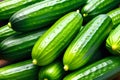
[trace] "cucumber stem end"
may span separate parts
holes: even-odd
[[[116,50],[117,48],[117,46],[116,45],[112,45],[112,50]]]
[[[10,22],[9,21],[8,26],[11,28],[12,27]]]
[[[44,80],[49,80],[46,78],[44,78]]]
[[[34,58],[32,62],[34,62],[32,63],[36,65],[37,64],[37,60],[35,59]]]
[[[64,68],[65,71],[68,71],[69,68],[68,65],[65,65]]]

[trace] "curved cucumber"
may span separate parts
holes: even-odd
[[[79,31],[82,24],[83,19],[81,15],[78,11],[74,11],[76,12],[71,12],[67,14],[62,17],[50,27],[46,33],[40,38],[39,39],[35,44],[32,51],[32,55],[33,63],[38,65],[41,66],[46,65],[54,61],[61,53],[68,45],[76,35]]]
[[[106,46],[107,48],[110,52],[111,53],[115,55],[120,55],[120,23],[116,28],[112,30],[108,37],[106,41]]]
[[[32,50],[33,45],[34,45],[38,38],[42,36],[45,32],[47,29],[41,29],[43,30],[39,30],[27,33],[22,33],[13,35],[7,38],[0,43],[0,47],[1,53],[0,54],[6,58],[9,59],[16,61],[17,60],[22,60],[24,58],[30,57],[30,54]]]
[[[31,60],[26,60],[28,61],[25,61],[14,64],[9,65],[2,68],[0,68],[0,80],[37,80],[36,74],[37,75],[38,74],[38,70],[39,68],[37,66],[33,65]]]
[[[87,63],[90,59],[101,44],[104,40],[110,31],[111,31],[112,27],[111,23],[112,21],[110,17],[104,14],[100,14],[102,15],[97,16],[88,23],[86,25],[83,29],[84,30],[81,30],[72,42],[68,47],[66,51],[65,52],[63,59],[64,68],[66,71],[69,70],[74,70],[79,68]]]
[[[13,14],[19,10],[28,6],[37,2],[40,2],[40,0],[5,0],[1,2],[0,3],[0,20],[2,20],[9,19]]]
[[[120,25],[120,7],[118,8],[117,8],[107,13],[107,15],[111,17],[114,27],[115,28],[119,23]]]
[[[120,0],[93,0],[91,1],[82,8],[81,12],[87,21],[88,20],[89,20],[98,15],[102,13],[107,13],[109,11],[113,9],[120,4]]]
[[[111,56],[113,57],[108,57],[94,63],[84,68],[78,70],[69,74],[65,77],[64,78],[63,80],[112,80],[111,77],[113,77],[120,72],[120,61],[119,63],[120,59],[119,57]]]
[[[63,65],[58,61],[54,62],[53,63],[43,67],[39,70],[39,80],[62,80],[63,76],[65,72],[64,73]]]
[[[9,21],[11,22],[9,24],[14,30],[23,32],[28,31],[34,30],[40,28],[47,26],[50,24],[52,24],[58,19],[67,13],[71,11],[75,10],[81,6],[81,5],[85,3],[86,0],[44,0],[46,1],[39,2],[23,9],[19,11],[12,16]]]
[[[17,32],[10,28],[9,27],[8,25],[3,25],[5,26],[0,27],[0,42],[6,38],[17,33]]]

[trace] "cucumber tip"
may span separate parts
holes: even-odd
[[[117,46],[116,45],[112,45],[112,50],[116,50],[117,48]]]
[[[11,28],[12,27],[10,22],[9,21],[8,26]]]
[[[68,71],[69,68],[68,65],[65,65],[64,68],[65,71]]]
[[[83,17],[85,17],[89,14],[85,14],[84,12]]]
[[[48,80],[48,78],[44,78],[44,80]]]
[[[79,13],[81,11],[78,10],[75,12]]]
[[[37,60],[35,59],[34,58],[32,62],[34,62],[32,63],[36,65],[37,64]]]

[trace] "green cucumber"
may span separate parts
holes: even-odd
[[[120,25],[120,7],[118,8],[117,8],[107,13],[107,15],[111,17],[114,27],[116,27],[119,23]]]
[[[106,40],[106,46],[107,48],[110,52],[111,53],[115,55],[119,55],[120,57],[120,24],[114,29],[113,29]]]
[[[86,0],[47,0],[40,2],[27,7],[21,10],[16,13],[10,18],[9,23],[8,23],[10,27],[14,29],[15,31],[24,32],[33,30],[47,26],[50,24],[52,24],[58,19],[67,13],[71,11],[75,10],[85,3]]]
[[[104,40],[108,34],[111,30],[113,25],[112,26],[112,21],[110,17],[104,14],[99,15],[97,16],[88,23],[86,25],[81,32],[78,33],[78,34],[68,47],[66,51],[65,52],[63,59],[63,62],[65,71],[70,70],[74,70],[79,68],[84,65],[88,62],[95,52],[100,46],[101,44]]]
[[[10,28],[9,27],[8,25],[3,25],[5,26],[0,27],[0,42],[6,38],[17,33],[17,32]]]
[[[62,80],[63,76],[64,76],[65,72],[63,68],[63,66],[60,61],[56,61],[46,66],[42,67],[39,71],[39,80]]]
[[[0,68],[0,80],[37,80],[38,76],[37,77],[38,73],[38,69],[39,70],[38,66],[33,65],[31,60],[25,60],[27,61],[20,62],[13,64],[11,64],[7,66]]]
[[[1,2],[0,3],[0,20],[5,20],[10,18],[13,14],[19,10],[28,6],[37,2],[40,2],[40,0],[5,0]]]
[[[18,60],[22,60],[23,59],[31,56],[31,54],[30,54],[32,50],[32,48],[39,37],[40,37],[44,34],[47,29],[41,29],[43,30],[32,31],[34,32],[22,33],[13,35],[7,38],[0,43],[0,47],[1,53],[0,54],[4,57],[11,60],[15,61]]]
[[[111,10],[115,8],[116,8],[116,5],[117,7],[120,3],[120,0],[93,0],[88,3],[89,4],[84,5],[84,6],[81,11],[81,12],[86,20],[89,20],[98,15],[102,13],[106,13]]]
[[[86,67],[73,72],[64,77],[64,79],[62,80],[112,80],[111,77],[114,78],[112,77],[116,77],[114,76],[120,72],[120,64],[119,60],[120,62],[120,57],[110,56],[112,57],[107,57],[92,64]]]
[[[35,64],[41,66],[46,65],[54,61],[61,53],[68,45],[73,39],[79,31],[82,24],[83,19],[81,14],[80,14],[78,10],[77,11],[71,12],[67,14],[62,17],[52,25],[44,35],[40,38],[39,39],[35,44],[33,48],[32,53],[33,64]]]

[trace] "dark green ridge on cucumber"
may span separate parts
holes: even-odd
[[[73,72],[64,77],[64,79],[62,80],[111,80],[111,77],[113,77],[120,72],[120,64],[119,60],[120,62],[120,57],[110,56],[112,57],[107,57],[96,62],[86,67]]]
[[[113,29],[106,40],[106,46],[110,53],[114,54],[115,55],[119,55],[120,57],[120,24],[114,29]]]
[[[40,65],[38,66],[43,66],[49,64],[55,60],[58,56],[62,54],[61,52],[65,49],[77,34],[79,31],[82,25],[82,23],[83,19],[81,13],[80,15],[79,10],[75,11],[74,11],[67,14],[62,17],[53,24],[43,36],[39,38],[37,42],[35,44],[33,48],[32,53],[33,64]]]
[[[9,27],[8,25],[3,25],[5,26],[0,27],[0,42],[6,38],[17,33],[17,32],[10,28]]]
[[[39,71],[39,80],[62,80],[63,76],[65,73],[65,71],[64,71],[62,63],[60,61],[56,61],[48,65],[41,67],[41,69]]]
[[[19,10],[28,6],[37,2],[40,2],[42,0],[5,0],[1,2],[0,3],[0,20],[5,20],[10,18],[13,14]]]
[[[107,13],[107,15],[111,17],[114,27],[115,28],[119,23],[120,25],[120,7],[118,8],[117,8]]]
[[[86,24],[86,26],[84,26],[83,31],[82,29],[75,38],[70,44],[66,50],[64,54],[63,61],[65,71],[78,69],[79,68],[86,64],[91,58],[95,52],[100,46],[101,44],[107,36],[113,27],[111,18],[107,15],[106,14],[102,14],[97,16],[96,17]]]
[[[33,65],[31,60],[25,60],[27,61],[20,62],[13,64],[11,64],[7,66],[0,68],[0,80],[37,80],[38,78],[38,70],[39,70],[38,66]]]
[[[1,53],[0,54],[4,57],[8,59],[10,59],[14,61],[19,60],[21,60],[25,58],[31,57],[31,54],[30,54],[32,50],[32,48],[39,37],[40,37],[48,30],[46,29],[41,29],[43,30],[32,31],[34,32],[22,33],[13,35],[7,38],[0,43],[0,47]]]
[[[39,2],[30,6],[27,7],[15,13],[10,19],[8,25],[9,23],[10,27],[17,31],[19,31],[24,32],[33,30],[44,27],[50,24],[52,24],[58,19],[64,15],[69,12],[77,9],[81,7],[79,6],[81,6],[87,1],[85,0],[44,0],[46,1]]]
[[[120,4],[120,0],[91,0],[88,4],[84,5],[84,6],[81,11],[81,12],[83,16],[85,21],[88,22],[89,21],[96,16],[100,14],[104,14],[111,10],[115,8]]]

